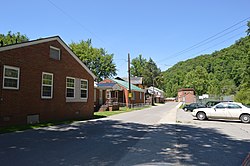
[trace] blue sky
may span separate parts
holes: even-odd
[[[238,24],[205,43],[201,46],[180,54],[179,52],[196,44],[212,36],[245,19],[250,17],[250,12],[249,8],[250,4],[250,0],[149,0],[76,0],[72,1],[68,0],[13,0],[1,1],[1,12],[0,33],[6,34],[8,31],[25,33],[31,40],[39,38],[59,35],[66,43],[77,42],[91,38],[94,47],[101,48],[105,48],[108,53],[113,53],[115,62],[118,70],[118,76],[127,76],[127,54],[130,53],[132,59],[136,57],[140,54],[147,59],[151,57],[163,71],[180,61],[186,60],[202,54],[210,53],[228,46],[232,44],[238,39],[245,36],[246,26],[247,21]]]

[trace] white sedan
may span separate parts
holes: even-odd
[[[208,118],[227,119],[239,119],[243,122],[245,123],[249,123],[250,121],[250,108],[249,108],[245,106],[240,103],[234,102],[224,102],[216,105],[211,108],[202,108],[194,109],[192,113],[192,116],[197,117],[197,119],[202,120],[208,119]]]

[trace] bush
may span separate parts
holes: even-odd
[[[235,100],[235,101],[240,102],[247,105],[250,105],[250,89],[249,88],[247,89],[243,89],[236,93]]]

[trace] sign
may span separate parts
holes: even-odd
[[[132,93],[129,93],[128,97],[129,95],[129,98],[132,98]]]

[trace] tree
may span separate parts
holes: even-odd
[[[195,70],[191,71],[186,75],[184,84],[186,85],[186,88],[194,88],[195,90],[198,95],[201,95],[207,92],[208,73],[207,73],[206,69],[201,66],[197,66]]]
[[[93,48],[92,46],[91,39],[86,40],[88,41],[83,41],[83,40],[78,43],[75,43],[73,42],[69,45],[72,50],[85,65],[97,76],[97,81],[100,81],[106,78],[111,77],[116,75],[116,70],[117,72],[116,66],[113,61],[113,54],[109,54],[102,48]]]
[[[161,72],[161,70],[157,67],[156,63],[151,59],[153,58],[149,58],[148,62],[147,59],[142,57],[142,55],[139,55],[139,56],[133,59],[132,58],[131,65],[131,74],[134,76],[139,76],[143,77],[143,84],[147,86],[151,86],[153,85],[153,81],[154,79],[154,84],[160,88],[161,87],[163,87],[163,76],[160,76]]]
[[[153,84],[153,80],[154,82],[154,84],[157,85],[157,82],[154,81],[158,81],[155,79],[160,75],[161,71],[157,66],[155,62],[150,58],[148,62],[146,62],[144,67],[143,74],[144,85],[148,86],[152,86]]]
[[[137,76],[139,77],[143,75],[144,68],[147,62],[147,60],[146,59],[141,56],[143,55],[139,55],[139,56],[133,59],[132,58],[131,65],[131,70],[130,68],[131,72],[132,77],[133,76]]]
[[[10,30],[7,34],[8,35],[0,34],[0,41],[4,42],[3,43],[3,45],[8,45],[18,43],[24,42],[29,40],[27,36],[26,35],[22,35],[20,32],[14,33],[13,34]]]
[[[250,36],[250,22],[249,20],[247,24],[248,28],[246,31],[248,36]]]

